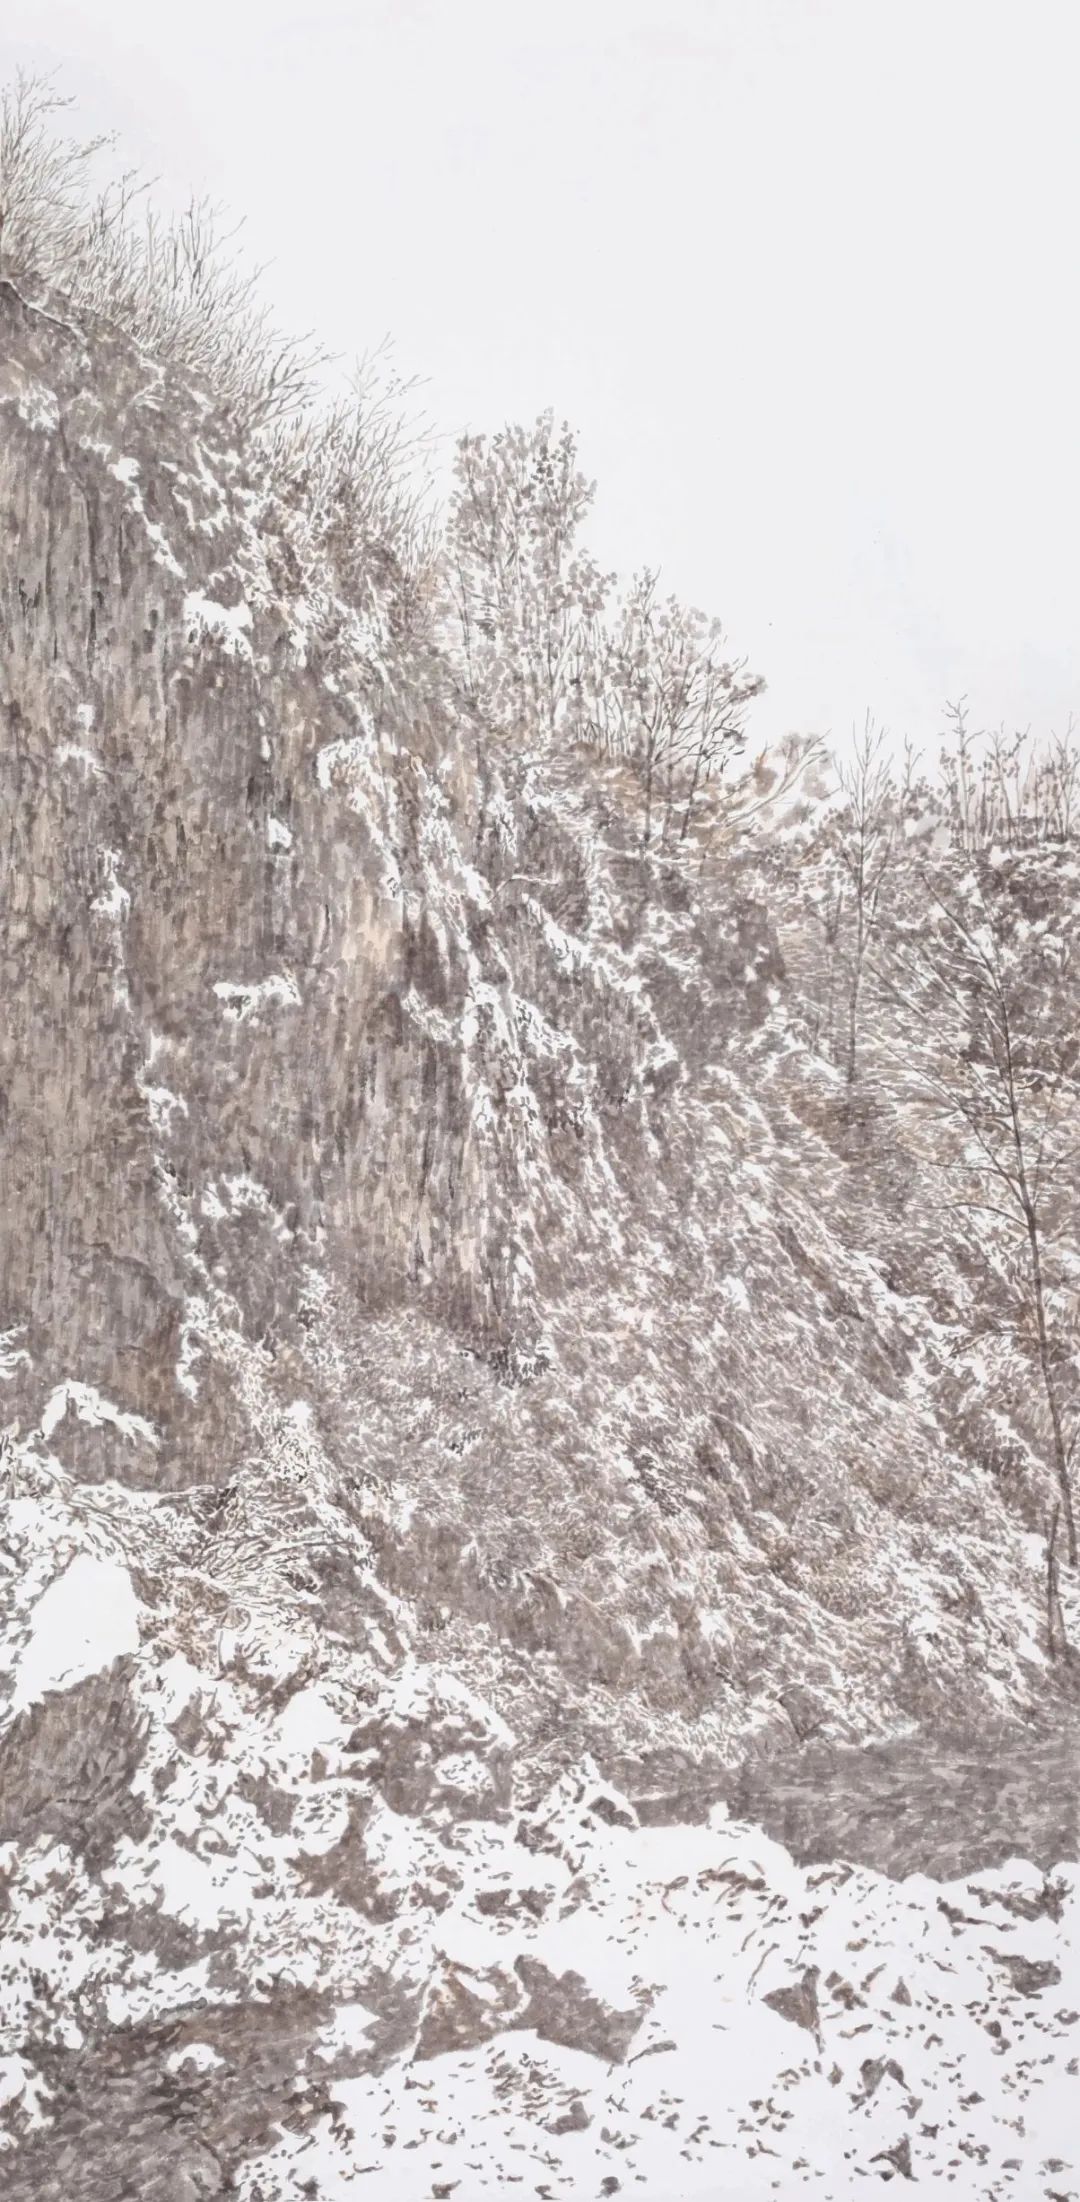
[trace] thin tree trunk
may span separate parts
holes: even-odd
[[[654,755],[653,739],[650,733],[646,754],[645,767],[645,811],[643,847],[648,848],[651,838]]]
[[[1070,1568],[1076,1569],[1078,1557],[1076,1524],[1069,1474],[1069,1462],[1052,1363],[1047,1325],[1038,1214],[1029,1186],[1024,1143],[1016,1091],[1015,1070],[1007,1001],[999,988],[998,1002],[1005,1053],[1005,1079],[1016,1165],[1016,1189],[1023,1215],[1029,1243],[1039,1362],[1051,1424],[1054,1467],[1060,1492]]]
[[[1030,1247],[1039,1360],[1051,1423],[1055,1470],[1061,1495],[1061,1504],[1065,1525],[1069,1566],[1076,1569],[1078,1556],[1076,1526],[1069,1472],[1068,1455],[1052,1366],[1045,1314],[1044,1289],[1037,1219],[1025,1192],[1024,1197],[1025,1217]]]
[[[1068,1664],[1072,1655],[1066,1632],[1061,1598],[1057,1557],[1057,1533],[1061,1507],[1054,1506],[1047,1538],[1047,1575],[1046,1582],[1048,1651],[1051,1662],[1057,1658],[1057,1642],[1059,1641],[1063,1657]]]
[[[695,754],[693,770],[685,806],[680,837],[680,842],[686,839],[706,751],[707,735],[703,734]]]
[[[862,903],[860,895],[853,972],[850,990],[846,1068],[846,1082],[849,1089],[853,1087],[856,1077],[858,1024],[858,1011],[865,943]]]

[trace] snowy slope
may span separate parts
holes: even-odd
[[[957,1389],[964,1279],[941,1286],[932,1231],[899,1273],[881,1222],[856,1213],[821,1070],[798,1041],[758,856],[706,889],[635,854],[605,786],[577,760],[515,755],[464,710],[435,632],[404,630],[389,580],[348,595],[258,448],[239,448],[214,402],[108,327],[0,282],[0,692],[3,876],[0,1661],[0,1856],[4,1909],[0,2123],[14,2197],[276,2195],[525,2191],[749,2195],[909,2173],[970,2193],[1052,2192],[1070,2105],[1073,1868],[1052,1856],[950,1889],[798,1867],[762,1836],[702,1812],[744,1760],[1034,1707],[1048,1695],[1042,1552],[1021,1503],[981,1468],[981,1434]],[[697,1826],[638,1825],[691,1801]]]
[[[474,1881],[439,1922],[439,1971],[430,1996],[446,2009],[447,2048],[433,2056],[423,2028],[410,2061],[353,2079],[343,2059],[330,2113],[308,2134],[287,2137],[246,2170],[239,2191],[252,2202],[316,2191],[331,2197],[374,2190],[412,2202],[448,2191],[470,2196],[517,2186],[541,2195],[641,2194],[649,2202],[812,2193],[846,2199],[867,2180],[940,2180],[959,2194],[998,2196],[1075,2191],[1079,2018],[1075,1868],[1047,1879],[1020,1863],[955,1884],[892,1883],[842,1864],[803,1872],[762,1836],[715,1818],[707,1830],[625,1828],[587,1810],[588,1780],[545,1806],[538,1823],[551,1845],[538,1853],[488,1842],[470,1856]],[[575,2047],[575,2008],[590,2004],[599,2055]]]

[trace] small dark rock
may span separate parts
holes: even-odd
[[[818,1968],[813,1967],[806,1970],[800,1983],[772,1991],[764,1996],[763,2001],[782,2017],[816,2035],[819,2027],[819,2006],[817,1992]]]
[[[548,2123],[546,2130],[554,2136],[559,2136],[570,2132],[586,2130],[592,2122],[581,2098],[575,2098],[567,2111]]]

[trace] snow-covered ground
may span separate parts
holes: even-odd
[[[0,2146],[24,2181],[68,2109],[70,2077],[104,2053],[144,2072],[155,2097],[177,2087],[198,2105],[198,2131],[215,2134],[236,2091],[257,2101],[255,2127],[224,2158],[239,2202],[330,2202],[365,2194],[392,2202],[472,2202],[505,2189],[540,2198],[638,2195],[645,2202],[733,2202],[805,2191],[838,2202],[882,2180],[936,2181],[959,2197],[1080,2199],[1080,1865],[1066,1860],[1047,1873],[1020,1859],[951,1883],[886,1877],[842,1862],[800,1867],[779,1844],[716,1806],[703,1826],[649,1826],[587,1759],[532,1800],[510,1789],[514,1737],[456,1678],[410,1657],[398,1663],[358,1724],[357,1681],[213,1675],[155,1649],[124,1570],[82,1552],[32,1602],[29,1631],[7,1647],[12,1701],[4,1733],[3,1962],[0,1971]],[[252,2041],[278,2043],[276,2077],[261,2079]],[[102,1739],[110,1745],[106,1794],[87,1785]],[[69,1813],[67,1790],[92,1802]]]
[[[718,1806],[703,1826],[648,1826],[587,1758],[542,1793],[501,1715],[451,1671],[394,1644],[396,1606],[356,1562],[353,1605],[371,1604],[370,1651],[325,1636],[318,1611],[280,1606],[246,1634],[203,1625],[214,1583],[200,1572],[190,1509],[111,1482],[77,1492],[40,1434],[21,1445],[5,1439],[5,1591],[0,1663],[8,1709],[0,1721],[0,2137],[22,2202],[81,2088],[95,2117],[94,2059],[129,2059],[166,2116],[173,2086],[196,2102],[199,2133],[226,2131],[231,2101],[250,2100],[253,2118],[222,2154],[240,2202],[329,2202],[366,2193],[393,2202],[473,2202],[506,2188],[541,2199],[637,2194],[646,2202],[726,2202],[805,2191],[839,2202],[878,2180],[936,2181],[958,2196],[1080,2202],[1080,1965],[1076,1945],[1080,1863],[1019,1860],[950,1883],[892,1878],[841,1862],[800,1867],[780,1845]],[[44,1418],[113,1428],[116,1412],[100,1393],[67,1385]],[[306,1429],[293,1415],[282,1441],[295,1451]],[[255,2053],[263,2038],[276,2048],[269,2075]],[[124,1440],[152,1451],[149,1425]]]
[[[714,1813],[706,1828],[647,1828],[618,1824],[618,1799],[590,1782],[565,1782],[512,1841],[497,1829],[470,1831],[470,1872],[460,1899],[440,1919],[428,2013],[412,2056],[381,2073],[336,2077],[332,2112],[245,2169],[239,2187],[245,2202],[371,2194],[406,2202],[515,2190],[542,2197],[629,2194],[648,2202],[726,2202],[805,2191],[835,2202],[892,2178],[935,2183],[960,2196],[1074,2197],[1080,2190],[1080,1971],[1075,1936],[1080,1871],[1067,1865],[1047,1879],[1022,1862],[945,1887],[919,1877],[898,1883],[840,1864],[802,1870],[773,1842]],[[500,2030],[471,2047],[427,2056],[425,2041],[486,2029],[489,2014]],[[520,2007],[507,2026],[505,1998],[517,1982]],[[568,2045],[591,2032],[599,2054]]]

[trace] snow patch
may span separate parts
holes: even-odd
[[[91,910],[117,924],[124,923],[130,908],[131,895],[121,882],[119,874],[120,858],[115,850],[107,850],[102,853],[107,886],[92,900]]]
[[[20,1367],[32,1367],[31,1357],[26,1348],[15,1343],[23,1333],[20,1327],[0,1333],[0,1381],[12,1381]]]
[[[38,433],[52,433],[58,428],[60,417],[58,401],[54,392],[30,373],[16,360],[10,358],[0,370],[0,403],[13,403],[16,413],[26,426]]]
[[[367,2036],[378,2020],[360,2001],[341,2004],[335,2012],[333,2020],[320,2030],[315,2053],[322,2061],[335,2060],[343,2054],[364,2054],[368,2047]]]
[[[226,606],[198,592],[189,592],[184,599],[183,618],[192,639],[197,641],[211,636],[219,643],[226,655],[251,662],[253,655],[247,633],[252,625],[252,610],[243,598],[236,606]]]
[[[187,1103],[165,1086],[140,1083],[140,1091],[145,1102],[153,1131],[160,1136],[168,1136],[174,1115],[188,1116]]]
[[[152,1425],[142,1417],[126,1412],[107,1399],[92,1386],[80,1382],[68,1381],[53,1389],[42,1413],[40,1428],[46,1442],[51,1439],[69,1411],[79,1420],[92,1426],[110,1425],[124,1438],[132,1440],[138,1439],[156,1448],[160,1442],[158,1434]]]
[[[70,741],[63,741],[55,751],[57,764],[75,764],[90,778],[102,778],[102,767],[96,756],[84,746]]]
[[[173,2051],[166,2059],[165,2069],[170,2073],[181,2073],[185,2070],[200,2072],[223,2067],[225,2061],[208,2042],[193,2041]]]
[[[307,1762],[316,1748],[324,1752],[342,1749],[347,1740],[353,1725],[336,1712],[316,1685],[298,1691],[290,1698],[276,1725],[276,1741],[279,1753],[287,1760],[302,1759]]]
[[[222,1003],[226,1016],[236,1023],[257,1016],[265,1006],[299,1006],[302,998],[293,976],[279,973],[270,975],[264,980],[249,983],[220,981],[214,983],[213,991]]]
[[[116,1563],[81,1553],[54,1580],[32,1609],[30,1637],[16,1666],[12,1707],[17,1713],[40,1699],[46,1692],[68,1688],[139,1649],[138,1603],[127,1570]]]

